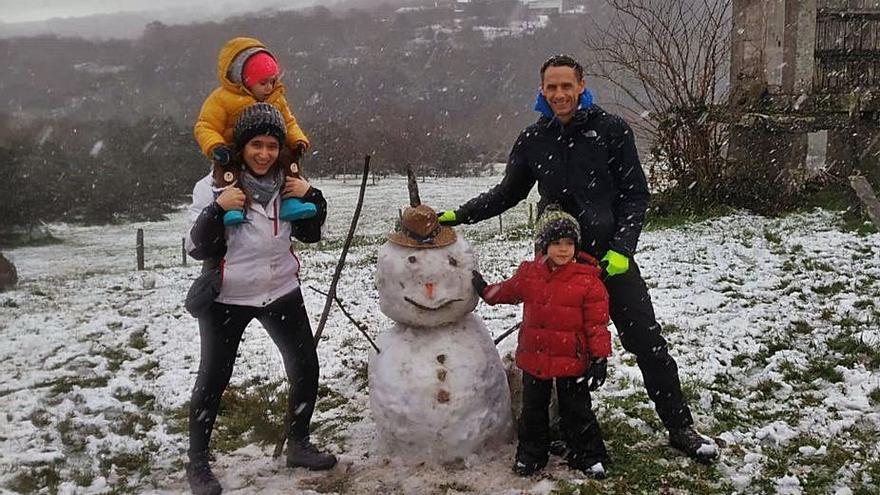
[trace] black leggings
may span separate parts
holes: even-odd
[[[281,352],[290,388],[288,407],[292,419],[289,438],[299,440],[307,437],[317,395],[319,366],[311,329],[300,289],[295,290],[263,308],[215,303],[209,315],[199,320],[201,343],[201,355],[198,375],[192,391],[189,420],[190,438],[189,456],[202,456],[207,453],[211,435],[223,392],[229,383],[242,335],[249,322],[255,318],[262,324]]]

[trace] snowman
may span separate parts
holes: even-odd
[[[371,355],[369,365],[370,407],[377,431],[377,451],[404,463],[447,462],[468,458],[510,440],[512,433],[510,393],[505,372],[493,341],[481,318],[473,313],[477,303],[477,296],[471,284],[472,271],[478,267],[469,243],[448,227],[440,226],[433,208],[419,204],[417,191],[412,206],[403,211],[399,231],[393,233],[379,251],[377,265],[377,283],[381,311],[396,323],[379,337],[379,352]]]

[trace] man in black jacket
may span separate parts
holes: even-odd
[[[669,433],[670,444],[701,462],[710,463],[717,457],[714,443],[694,429],[692,416],[681,390],[677,366],[661,333],[645,283],[633,258],[650,198],[647,183],[637,152],[632,130],[622,118],[607,113],[592,103],[592,97],[586,89],[581,65],[572,57],[560,55],[549,58],[541,68],[541,88],[535,108],[543,114],[537,122],[521,132],[510,154],[504,177],[498,185],[454,210],[440,212],[440,222],[447,225],[474,223],[498,215],[525,199],[536,181],[540,195],[539,213],[549,204],[558,204],[566,212],[576,217],[581,227],[581,249],[599,259],[607,275],[605,283],[610,296],[610,314],[625,349],[635,354],[644,378],[646,390]]]

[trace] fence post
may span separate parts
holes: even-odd
[[[185,238],[182,238],[181,247],[182,245],[182,259],[181,257],[182,262],[182,266],[187,266],[187,254],[185,244]]]
[[[499,233],[502,234],[503,234],[503,224],[502,215],[500,215],[498,216],[499,222]]]
[[[144,270],[144,234],[142,228],[138,228],[136,236],[136,244],[137,266],[137,270],[141,271]]]
[[[533,220],[533,204],[529,202],[529,216],[528,225],[531,229],[534,225]]]

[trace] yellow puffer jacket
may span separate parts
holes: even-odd
[[[253,48],[267,50],[264,44],[254,38],[238,37],[227,42],[221,50],[218,58],[217,73],[220,84],[208,97],[203,104],[194,129],[194,135],[203,153],[210,157],[212,148],[221,144],[230,145],[233,141],[233,131],[236,120],[243,109],[257,102],[254,96],[243,84],[235,82],[228,77],[229,68],[238,54],[245,50]],[[310,147],[310,142],[298,124],[284,96],[285,88],[280,81],[265,101],[279,110],[283,116],[287,127],[287,144],[293,148],[298,142],[304,144],[306,148]]]

